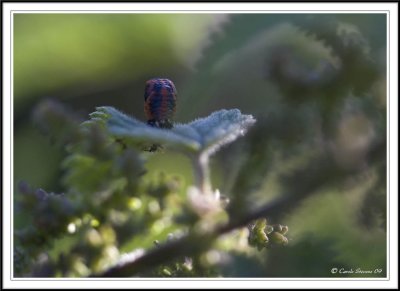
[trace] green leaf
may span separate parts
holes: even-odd
[[[244,115],[237,109],[233,109],[229,110],[222,110],[214,112],[207,117],[198,119],[184,126],[190,127],[193,131],[197,133],[202,145],[202,149],[210,153],[214,153],[222,146],[236,140],[239,136],[244,135],[248,128],[254,124],[256,120],[254,119],[252,115]]]
[[[169,148],[187,153],[204,153],[211,154],[215,152],[222,146],[233,141],[245,133],[248,128],[256,122],[252,115],[242,115],[239,109],[224,110],[216,111],[207,117],[197,119],[187,124],[175,124],[172,129],[163,129],[152,127],[147,124],[127,115],[112,107],[105,106],[96,108],[98,110],[90,115],[91,119],[89,122],[98,122],[103,123],[106,119],[106,125],[108,130],[113,136],[123,140],[125,142],[138,146],[142,146],[145,144],[161,144]]]

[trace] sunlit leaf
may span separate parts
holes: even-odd
[[[244,115],[237,109],[215,111],[207,117],[197,119],[187,124],[177,124],[171,129],[162,129],[150,126],[132,117],[127,115],[112,107],[105,106],[103,107],[98,107],[96,112],[90,114],[91,122],[102,122],[106,120],[107,127],[110,133],[114,136],[128,142],[139,146],[148,143],[162,144],[164,146],[177,150],[182,150],[187,153],[198,153],[202,152],[213,153],[222,146],[233,141],[245,133],[248,128],[256,122],[252,115]]]

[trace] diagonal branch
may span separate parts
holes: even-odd
[[[180,257],[186,256],[190,256],[194,254],[208,249],[213,239],[236,228],[245,226],[255,219],[268,215],[269,217],[273,217],[279,214],[283,209],[287,210],[289,205],[296,205],[292,201],[298,202],[300,201],[288,195],[278,199],[277,199],[270,203],[253,212],[247,216],[216,229],[213,233],[206,237],[200,237],[196,235],[188,235],[176,241],[163,245],[132,261],[124,264],[113,267],[103,273],[91,276],[93,277],[125,277],[132,276],[143,270],[160,265],[161,264]]]

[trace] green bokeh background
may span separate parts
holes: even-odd
[[[42,101],[49,98],[61,101],[85,119],[97,106],[113,106],[144,121],[143,96],[145,80],[155,77],[165,77],[174,81],[178,91],[178,107],[176,122],[186,122],[223,108],[238,108],[244,113],[260,117],[279,111],[282,105],[304,110],[315,105],[313,100],[284,101],[282,90],[266,75],[264,64],[277,47],[296,48],[290,51],[305,69],[318,67],[322,60],[335,64],[335,57],[330,47],[297,28],[292,22],[307,19],[310,15],[294,14],[129,14],[14,14],[14,44],[14,185],[23,180],[35,187],[57,192],[63,192],[61,163],[66,151],[49,143],[48,138],[40,133],[32,119],[33,108]],[[358,209],[367,196],[368,188],[378,174],[372,173],[370,177],[362,181],[358,187],[350,191],[331,189],[307,200],[281,222],[291,227],[290,243],[286,248],[259,254],[267,257],[267,266],[257,266],[248,258],[237,255],[232,266],[225,269],[226,276],[244,276],[307,277],[330,276],[330,268],[337,267],[386,270],[386,233],[384,227],[365,228],[358,226],[358,213],[352,210]],[[375,86],[376,90],[370,94],[380,110],[386,111],[385,73],[386,69],[386,16],[382,14],[341,14],[319,16],[320,21],[335,19],[350,24],[361,32],[367,41],[381,82]],[[150,157],[147,166],[149,173],[160,170],[181,175],[189,186],[192,178],[190,162],[178,154],[166,153]],[[229,191],[229,171],[224,164],[227,158],[222,152],[222,159],[216,158],[212,161],[212,184],[223,191]],[[274,168],[268,175],[259,178],[263,187],[254,195],[259,201],[270,200],[280,188],[274,179]],[[353,78],[363,84],[363,74]],[[385,204],[386,195],[382,195],[378,203]],[[376,129],[383,135],[386,128]],[[230,160],[240,157],[230,156]],[[283,139],[291,137],[283,135]]]

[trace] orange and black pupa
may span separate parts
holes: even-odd
[[[151,126],[162,128],[173,128],[173,122],[172,120],[176,110],[176,104],[177,92],[175,86],[172,81],[168,79],[158,78],[154,78],[147,81],[145,89],[144,100],[145,101],[144,108],[145,114],[147,118],[147,123]]]

